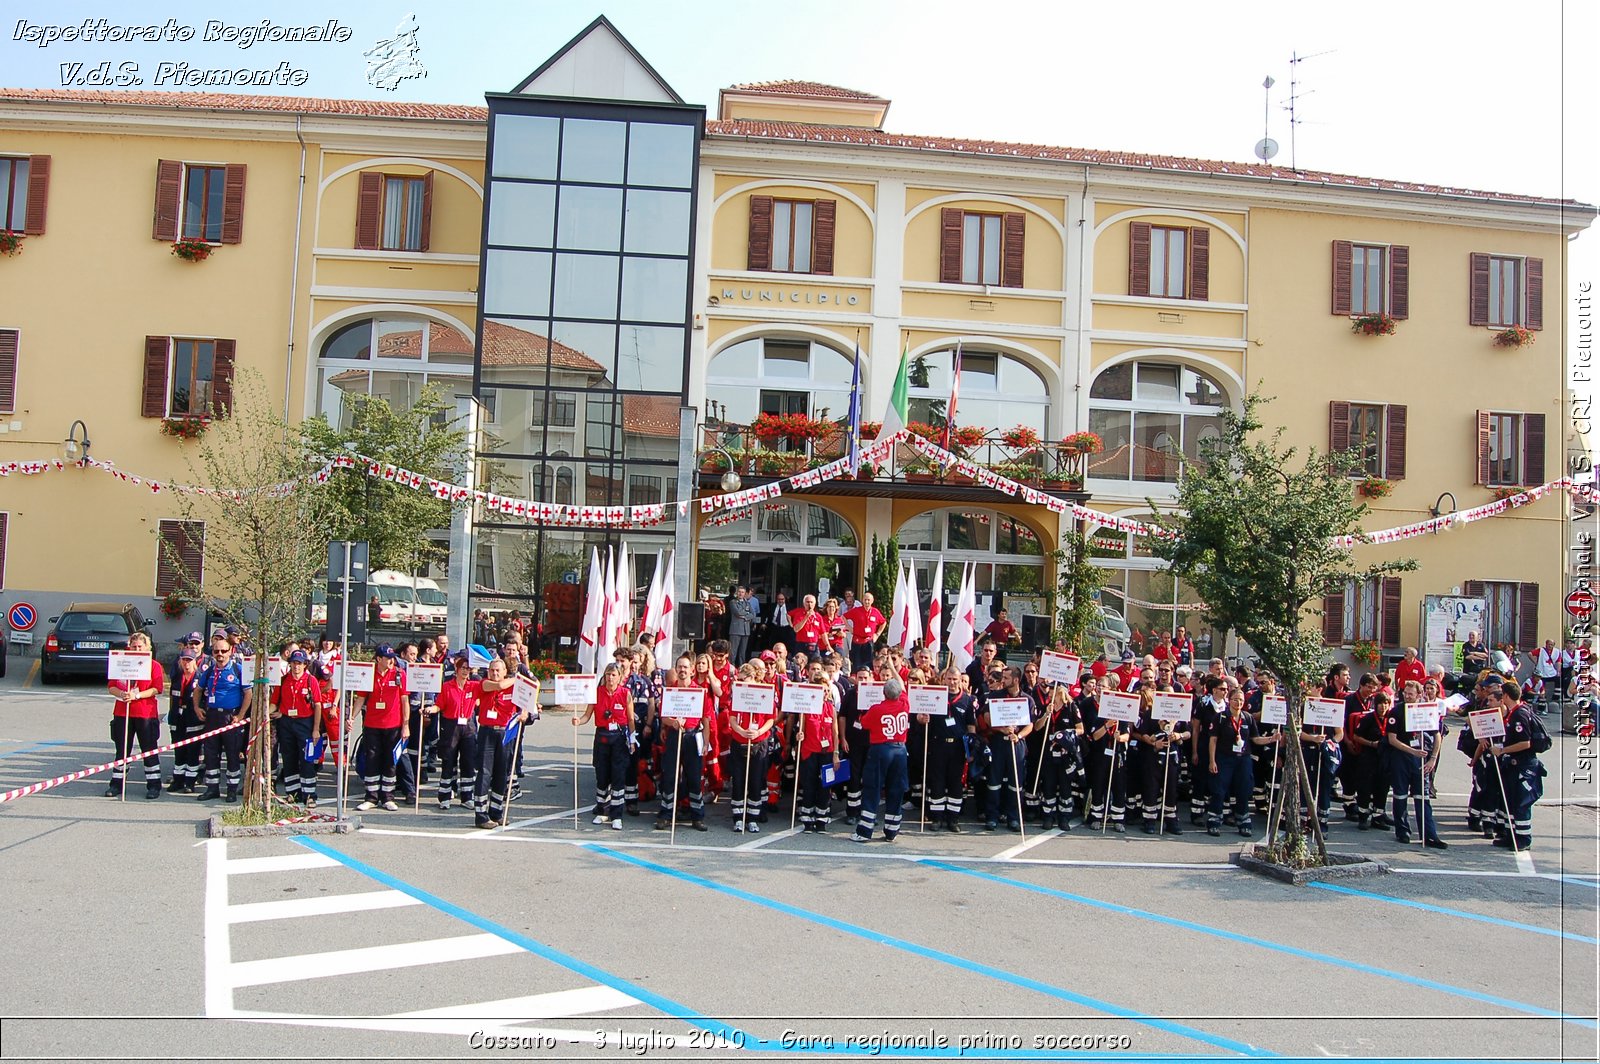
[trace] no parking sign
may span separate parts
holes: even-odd
[[[8,613],[8,623],[14,631],[25,632],[29,631],[34,627],[37,617],[35,609],[31,603],[20,601],[11,607]]]

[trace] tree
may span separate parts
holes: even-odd
[[[864,583],[866,589],[874,595],[878,610],[886,612],[892,603],[899,567],[899,545],[896,537],[892,537],[883,545],[874,534],[870,549],[870,564]]]
[[[267,708],[268,654],[305,627],[305,605],[326,559],[334,522],[329,487],[310,480],[320,463],[272,410],[262,378],[253,372],[240,376],[233,408],[213,421],[195,453],[187,459],[193,480],[211,490],[180,495],[179,510],[186,522],[204,522],[204,587],[199,586],[176,552],[169,550],[168,562],[185,584],[184,592],[242,630],[250,632],[256,656],[256,679],[249,718],[243,801],[246,817],[266,818],[271,811],[271,738]]]
[[[1104,582],[1104,570],[1090,561],[1089,535],[1078,530],[1069,536],[1065,546],[1052,554],[1056,564],[1057,584],[1052,596],[1056,624],[1055,638],[1078,650],[1082,654],[1088,654],[1090,636],[1104,624],[1098,597]]]
[[[321,415],[300,425],[305,446],[316,455],[331,456],[354,453],[443,481],[455,481],[466,458],[466,436],[454,416],[454,407],[443,388],[428,384],[409,408],[397,409],[381,396],[346,395],[349,426],[335,428]],[[428,531],[449,526],[452,504],[423,491],[370,477],[359,466],[355,475],[338,476],[328,485],[334,520],[334,538],[369,542],[371,569],[394,569],[411,574],[443,554],[426,536]]]
[[[1356,501],[1349,477],[1359,462],[1355,453],[1324,454],[1281,447],[1282,428],[1263,439],[1258,409],[1266,400],[1252,393],[1239,413],[1225,410],[1219,415],[1220,436],[1202,442],[1198,460],[1184,459],[1178,497],[1179,513],[1157,517],[1154,522],[1170,536],[1152,539],[1153,551],[1204,598],[1206,620],[1243,638],[1283,685],[1290,720],[1284,731],[1285,795],[1265,835],[1270,856],[1282,862],[1302,865],[1327,863],[1326,845],[1315,815],[1308,818],[1317,853],[1311,857],[1300,815],[1300,795],[1312,789],[1299,740],[1304,697],[1321,679],[1327,656],[1319,630],[1307,630],[1307,620],[1321,615],[1320,599],[1351,581],[1416,568],[1413,560],[1391,560],[1364,567],[1355,566],[1351,549],[1336,544],[1335,537],[1358,534],[1366,506]]]

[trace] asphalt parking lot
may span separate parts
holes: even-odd
[[[1531,853],[1519,858],[1465,832],[1465,759],[1446,759],[1438,809],[1449,851],[1436,853],[1334,822],[1331,845],[1392,862],[1394,873],[1333,888],[1290,888],[1231,868],[1237,837],[1009,833],[919,834],[913,816],[896,844],[850,845],[840,823],[828,836],[790,835],[783,815],[754,838],[728,831],[726,806],[711,806],[709,833],[678,832],[674,845],[642,815],[617,832],[574,817],[571,733],[554,713],[530,732],[529,772],[508,829],[478,833],[461,809],[367,814],[361,833],[312,839],[204,840],[205,806],[185,796],[107,801],[101,776],[0,805],[0,885],[17,913],[0,947],[8,977],[0,994],[0,1059],[539,1059],[881,1056],[903,1059],[1194,1059],[1217,1056],[1591,1060],[1597,1057],[1597,821],[1594,782],[1576,783],[1577,740],[1558,736]],[[94,686],[25,690],[16,675],[0,684],[0,791],[109,759],[108,705]],[[586,755],[580,753],[580,807],[590,800]]]

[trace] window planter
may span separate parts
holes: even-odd
[[[170,619],[176,619],[181,617],[187,612],[191,605],[189,601],[177,591],[171,591],[164,596],[160,603],[160,609],[163,615]]]
[[[1041,441],[1037,431],[1029,427],[1019,425],[1003,432],[1002,441],[1008,447],[1021,450],[1031,450],[1038,447]]]
[[[1381,649],[1375,642],[1368,640],[1363,640],[1355,643],[1351,649],[1352,658],[1358,664],[1368,667],[1375,667],[1381,663]]]
[[[1061,446],[1065,453],[1075,456],[1086,456],[1101,453],[1104,449],[1103,439],[1096,433],[1089,431],[1081,431],[1070,434],[1062,439]]]
[[[188,262],[201,262],[209,258],[213,251],[212,246],[205,241],[197,238],[184,238],[172,243],[172,253]]]
[[[1360,335],[1371,336],[1383,336],[1392,335],[1396,332],[1397,324],[1397,319],[1385,313],[1360,315],[1352,318],[1352,331]]]
[[[1357,482],[1356,490],[1359,495],[1372,499],[1377,499],[1385,497],[1392,493],[1392,484],[1385,479],[1369,476]]]
[[[1536,336],[1532,331],[1521,325],[1514,325],[1492,333],[1494,345],[1503,348],[1519,348],[1533,344],[1536,340]]]
[[[22,233],[7,230],[0,233],[0,254],[11,256],[19,254],[22,249],[24,237]]]
[[[202,415],[191,417],[172,417],[164,419],[161,424],[162,433],[167,436],[184,440],[193,440],[201,438],[209,427],[211,418]]]
[[[1491,489],[1493,496],[1496,501],[1501,501],[1513,498],[1524,494],[1527,489],[1519,486],[1500,486]]]

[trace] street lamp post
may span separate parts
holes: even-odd
[[[66,458],[82,466],[88,462],[91,443],[85,423],[81,420],[74,420],[63,443],[63,450]]]

